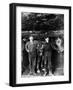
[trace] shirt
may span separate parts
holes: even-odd
[[[50,43],[44,43],[44,51],[50,51],[51,49]]]
[[[37,44],[38,44],[38,41],[33,41],[33,43],[30,42],[30,41],[26,43],[25,47],[26,51],[29,50],[29,53],[33,52],[31,53],[35,52]]]

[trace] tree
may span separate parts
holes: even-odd
[[[61,30],[62,29],[63,31],[64,27],[64,15],[62,14],[50,14],[44,13],[46,14],[42,13],[27,13],[29,14],[22,13],[22,31],[26,31],[24,30],[28,31],[32,30],[33,31],[41,31],[42,29],[43,33],[46,29],[46,31],[53,30]]]

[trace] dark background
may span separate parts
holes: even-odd
[[[31,13],[33,12],[29,13],[23,13],[22,11],[21,15],[22,21],[22,31],[28,31],[26,30],[30,31],[28,30],[37,31],[41,31],[41,29],[43,33],[46,29],[46,31],[52,30],[50,31],[55,30],[64,30],[64,15],[62,14],[55,14],[41,13]]]

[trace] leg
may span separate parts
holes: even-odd
[[[52,75],[52,71],[51,60],[51,52],[49,50],[47,58],[47,64],[48,62],[47,66],[49,70],[49,75]]]
[[[40,58],[41,60],[40,56],[38,56],[37,65],[37,73],[41,72],[40,71]]]
[[[33,57],[32,62],[32,73],[35,74],[35,70],[36,64],[36,59],[37,58]]]
[[[29,63],[30,75],[32,72],[32,56],[29,52]]]

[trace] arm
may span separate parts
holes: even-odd
[[[28,53],[29,51],[28,47],[29,43],[28,41],[25,46],[25,49]]]

